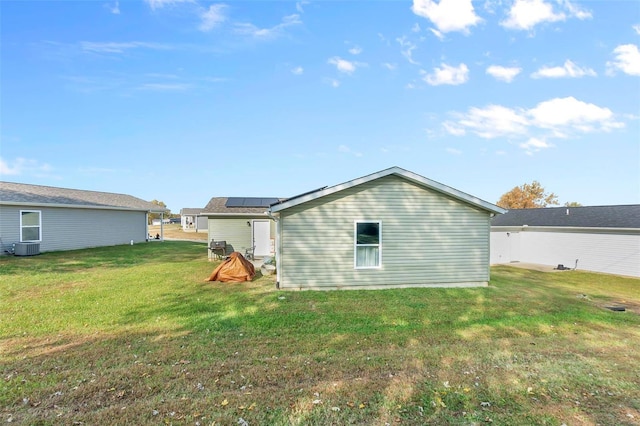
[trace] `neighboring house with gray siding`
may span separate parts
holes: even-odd
[[[273,197],[213,197],[199,215],[207,218],[208,226],[208,236],[210,241],[226,241],[226,255],[234,251],[244,254],[253,248],[255,257],[262,257],[274,254],[275,240],[275,223],[266,213],[270,204],[280,199]],[[214,254],[209,249],[209,259],[215,258]]]
[[[367,176],[291,198],[271,206],[270,213],[276,220],[276,243],[277,277],[279,289],[369,289],[415,287],[455,287],[488,285],[489,277],[489,238],[491,217],[505,211],[499,207],[450,187],[397,167],[393,167]]]
[[[184,231],[207,232],[208,226],[208,220],[206,216],[202,216],[203,208],[184,208],[180,210],[181,221],[181,225]]]
[[[162,213],[167,211],[154,204],[129,195],[6,182],[0,182],[0,250],[3,255],[13,251],[14,244],[39,244],[39,250],[44,252],[126,244],[143,242],[148,240],[148,216],[149,212]]]
[[[640,277],[640,205],[614,205],[608,206],[564,207],[529,209],[514,209],[493,219],[491,229],[491,264],[506,264],[514,262],[532,263],[557,267],[561,265],[568,268],[621,275]]]

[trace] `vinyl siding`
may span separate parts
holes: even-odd
[[[209,240],[222,241],[227,241],[227,252],[236,251],[244,255],[246,249],[252,247],[252,228],[247,225],[247,221],[258,220],[270,220],[270,231],[272,238],[275,238],[275,223],[266,216],[254,217],[256,216],[248,216],[239,218],[231,218],[209,217],[208,222],[208,230]],[[208,257],[212,257],[211,252]]]
[[[280,217],[281,234],[279,266],[281,288],[370,288],[433,285],[477,285],[486,283],[489,279],[489,213],[409,182],[397,176],[388,176],[284,210]],[[382,221],[381,262],[380,269],[354,269],[354,224],[355,220]]]
[[[591,233],[587,230],[580,232],[564,232],[560,229],[554,231],[548,229],[544,231],[530,229],[518,233],[519,241],[510,239],[515,233],[506,238],[506,232],[498,230],[491,232],[491,239],[492,249],[491,258],[493,263],[522,262],[553,266],[560,264],[570,268],[574,268],[578,259],[577,268],[581,270],[631,276],[640,277],[640,234],[630,232],[626,234],[612,231],[608,232],[601,231]],[[516,251],[512,248],[517,242],[518,248],[518,257],[501,255],[508,250]]]
[[[93,247],[129,244],[132,239],[136,243],[147,241],[146,212],[140,212],[109,210],[101,210],[65,208],[0,206],[0,235],[4,248],[20,241],[20,225],[19,218],[21,210],[40,210],[42,223],[40,248],[42,252],[50,251],[69,250]]]

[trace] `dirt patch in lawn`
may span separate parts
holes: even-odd
[[[599,306],[605,309],[621,312],[630,312],[640,316],[640,303],[638,302],[626,300],[614,300],[604,303],[600,303]]]

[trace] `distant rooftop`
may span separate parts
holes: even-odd
[[[205,207],[201,211],[202,214],[262,214],[266,212],[270,205],[279,201],[281,199],[274,197],[213,197]]]
[[[182,215],[186,215],[193,216],[200,214],[203,210],[203,208],[182,208],[180,211],[181,216]]]
[[[87,207],[136,210],[162,212],[167,210],[159,206],[144,200],[129,195],[103,192],[82,190],[8,182],[0,182],[0,204],[25,205],[54,205],[74,207]]]
[[[611,206],[560,207],[528,209],[513,209],[504,214],[495,216],[491,221],[491,226],[521,226],[525,225],[532,226],[563,227],[624,228],[640,228],[640,205],[613,205]]]

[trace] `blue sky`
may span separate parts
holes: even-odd
[[[574,201],[589,205],[640,203],[640,5],[637,1],[502,0],[328,1],[250,1],[152,0],[144,1],[5,1],[1,2],[0,180],[130,194],[141,198],[163,200],[175,214],[183,207],[202,207],[214,196],[289,196],[352,179],[397,165],[493,203],[511,188],[537,180],[562,203]]]

